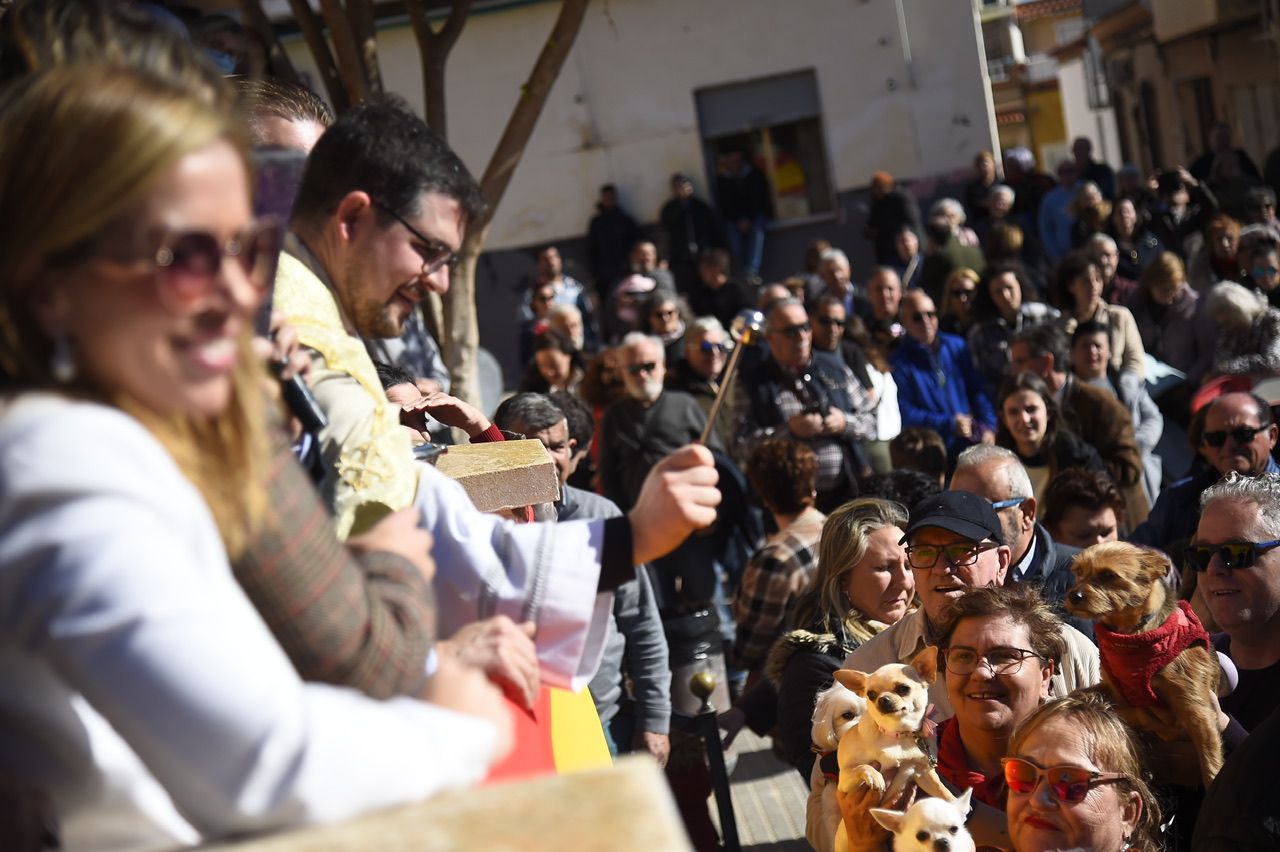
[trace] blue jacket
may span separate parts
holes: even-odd
[[[1130,542],[1154,547],[1169,553],[1172,544],[1180,541],[1184,542],[1195,535],[1200,515],[1200,497],[1202,492],[1217,482],[1223,476],[1214,468],[1210,467],[1199,474],[1179,480],[1159,495],[1146,520],[1136,528],[1128,538]],[[1265,473],[1280,473],[1280,467],[1273,458],[1269,457]],[[1169,554],[1176,558],[1178,554]]]
[[[968,444],[953,431],[954,416],[961,413],[971,415],[977,424],[994,431],[996,423],[994,408],[984,389],[983,382],[961,337],[940,332],[935,343],[938,351],[932,353],[912,338],[904,337],[891,357],[892,373],[898,389],[898,399],[904,427],[926,427],[938,432],[947,444],[949,454],[954,457]]]

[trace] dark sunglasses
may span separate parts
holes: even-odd
[[[1031,795],[1042,777],[1046,779],[1050,789],[1059,801],[1070,804],[1080,803],[1086,798],[1090,789],[1099,784],[1122,780],[1129,777],[1122,773],[1105,773],[1076,766],[1064,765],[1042,768],[1031,762],[1020,758],[1006,757],[1001,759],[1005,780],[1010,792],[1019,795]]]
[[[637,364],[627,366],[629,374],[637,376],[647,373],[651,373],[657,369],[657,362],[645,362]]]
[[[1249,567],[1255,565],[1262,554],[1280,546],[1280,539],[1262,542],[1230,542],[1214,545],[1190,545],[1184,550],[1186,562],[1195,572],[1207,572],[1214,554],[1219,556],[1224,566],[1230,570]]]
[[[1254,278],[1269,277],[1273,277],[1280,273],[1280,268],[1273,266],[1267,267],[1253,267],[1251,270],[1251,276]]]
[[[160,283],[160,295],[168,308],[177,313],[187,312],[209,295],[215,286],[225,257],[233,258],[256,289],[264,291],[273,280],[283,237],[283,228],[273,219],[266,219],[255,223],[224,243],[207,231],[179,231],[166,235],[153,256]]]
[[[797,324],[780,328],[771,329],[768,333],[780,334],[797,339],[812,332],[812,325],[808,322]]]
[[[1240,427],[1230,430],[1216,431],[1203,433],[1203,442],[1212,448],[1220,448],[1224,446],[1227,438],[1231,437],[1236,444],[1243,445],[1252,441],[1258,433],[1263,431],[1268,427]]]
[[[936,319],[938,315],[936,311],[920,311],[912,314],[911,318],[914,322],[918,323],[922,322],[926,319]]]
[[[843,327],[847,325],[847,320],[845,319],[832,317],[819,317],[816,322],[828,327]]]
[[[414,243],[409,244],[422,260],[423,265],[419,275],[426,278],[446,265],[452,267],[456,265],[457,257],[454,252],[441,242],[428,238],[388,206],[374,199],[371,204],[393,218],[407,230],[421,245]]]
[[[704,353],[722,353],[728,349],[724,343],[717,343],[703,340],[700,344],[700,351]]]

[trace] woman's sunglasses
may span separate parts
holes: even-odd
[[[224,258],[234,258],[254,288],[262,292],[273,282],[284,230],[274,218],[257,221],[229,240],[222,242],[212,233],[197,230],[173,232],[165,236],[154,256],[160,282],[160,294],[167,307],[177,313],[185,313],[202,301],[214,289]]]
[[[1059,801],[1070,804],[1080,803],[1086,798],[1090,789],[1099,784],[1126,779],[1128,776],[1122,773],[1105,773],[1069,765],[1042,768],[1031,762],[1020,758],[1006,757],[1001,759],[1006,784],[1011,792],[1020,795],[1029,795],[1033,793],[1042,777],[1046,779],[1050,789]]]
[[[1230,542],[1214,545],[1190,545],[1184,551],[1187,564],[1196,572],[1207,571],[1213,556],[1217,554],[1226,568],[1230,570],[1249,567],[1255,565],[1262,554],[1280,546],[1280,539],[1261,542]]]

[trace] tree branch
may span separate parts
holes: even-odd
[[[351,102],[357,102],[365,98],[369,93],[367,76],[361,59],[361,55],[346,12],[340,0],[320,0],[321,11],[332,43],[341,79]]]
[[[310,6],[308,0],[289,0],[289,4],[319,71],[325,88],[335,112],[342,112],[352,103],[335,62],[324,33],[321,22]]]
[[[240,0],[241,13],[246,25],[259,36],[267,47],[269,73],[294,84],[301,85],[300,77],[287,54],[282,47],[269,20],[262,9],[260,0]]]
[[[367,94],[380,93],[384,91],[380,68],[376,37],[376,23],[372,0],[346,0],[348,20],[351,28],[352,38],[356,46],[360,69]]]
[[[424,113],[428,125],[442,137],[447,139],[447,124],[445,87],[447,58],[462,31],[473,0],[452,0],[449,13],[440,32],[434,31],[427,16],[422,0],[405,0],[415,38],[418,43],[424,94]]]
[[[487,225],[503,196],[509,184],[547,99],[581,27],[590,0],[563,0],[559,15],[527,81],[522,87],[520,98],[497,145],[481,180],[481,189],[487,204],[483,225]],[[481,223],[476,223],[471,226],[479,231]]]

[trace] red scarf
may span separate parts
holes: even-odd
[[[1130,634],[1113,632],[1100,623],[1095,624],[1095,635],[1099,648],[1102,668],[1128,704],[1134,707],[1161,706],[1162,702],[1150,686],[1153,675],[1176,658],[1183,651],[1196,644],[1209,648],[1209,636],[1186,601],[1179,601],[1178,606],[1160,627],[1144,633]]]
[[[972,798],[1004,812],[1006,792],[1001,775],[989,777],[970,768],[956,719],[952,717],[940,723],[938,729],[938,773],[957,790],[973,789]]]

